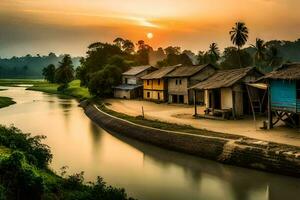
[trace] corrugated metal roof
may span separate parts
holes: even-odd
[[[134,85],[126,84],[123,84],[113,87],[115,89],[128,90],[132,90],[143,86],[141,85]]]
[[[149,68],[153,68],[152,66],[148,65],[144,66],[142,66],[130,67],[132,68],[127,71],[122,74],[124,75],[137,75],[145,71],[146,70],[151,69]]]
[[[221,70],[204,81],[201,82],[197,84],[190,88],[191,89],[201,89],[199,90],[206,89],[214,89],[219,88],[230,87],[240,80],[244,78],[246,76],[253,70],[255,70],[255,68],[253,67],[248,67],[244,68],[235,69],[227,70]]]
[[[214,67],[213,65],[209,64],[204,64],[206,65],[192,66],[183,66],[179,67],[175,70],[167,75],[165,76],[168,77],[188,77],[192,76],[207,67],[210,66]]]
[[[164,77],[168,74],[173,71],[177,68],[181,66],[182,65],[174,65],[176,66],[171,66],[163,67],[149,74],[142,77],[142,79],[160,79]]]

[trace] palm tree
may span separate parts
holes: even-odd
[[[232,30],[228,33],[230,34],[232,43],[236,46],[237,46],[238,50],[238,53],[240,68],[241,66],[240,49],[246,44],[248,37],[248,29],[245,24],[244,22],[237,22],[233,28],[232,26]]]
[[[264,40],[257,38],[256,41],[255,45],[251,45],[255,50],[256,51],[254,57],[256,65],[258,63],[260,63],[266,59],[266,49],[267,51],[266,42],[265,44]]]
[[[208,54],[210,55],[211,59],[211,60],[214,64],[220,57],[220,51],[218,45],[216,43],[212,43],[211,45],[210,43]]]
[[[74,79],[74,72],[72,60],[70,56],[68,54],[64,56],[61,62],[59,62],[59,67],[56,69],[55,74],[55,78],[56,82],[61,84],[65,85]]]
[[[279,56],[279,52],[277,48],[275,46],[271,46],[269,49],[268,53],[267,54],[269,65],[269,66],[274,67],[279,66],[282,62],[282,57]]]

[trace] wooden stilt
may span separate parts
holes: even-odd
[[[196,97],[196,90],[193,90],[194,94],[194,110],[195,108],[194,112],[195,111],[194,115],[196,118],[197,114],[197,110]]]
[[[273,127],[272,111],[271,106],[271,90],[269,82],[268,85],[268,124],[267,129],[272,129]]]

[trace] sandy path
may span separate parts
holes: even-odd
[[[188,125],[198,128],[210,130],[218,132],[227,133],[245,136],[262,140],[288,144],[298,146],[300,146],[300,133],[297,129],[292,129],[280,126],[275,128],[272,130],[262,130],[258,128],[262,125],[262,119],[257,121],[256,128],[253,121],[250,117],[246,119],[238,120],[230,120],[224,121],[204,119],[195,119],[191,116],[194,114],[194,106],[182,105],[158,104],[152,102],[135,100],[128,100],[110,99],[105,102],[112,104],[107,107],[115,111],[120,112],[133,116],[137,116],[142,114],[142,105],[144,109],[145,117],[149,119],[155,119],[166,122],[173,123]],[[198,113],[203,113],[203,107],[198,107]]]

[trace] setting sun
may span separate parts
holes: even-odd
[[[152,39],[154,37],[153,33],[149,32],[148,34],[147,32],[147,37],[148,39]]]

